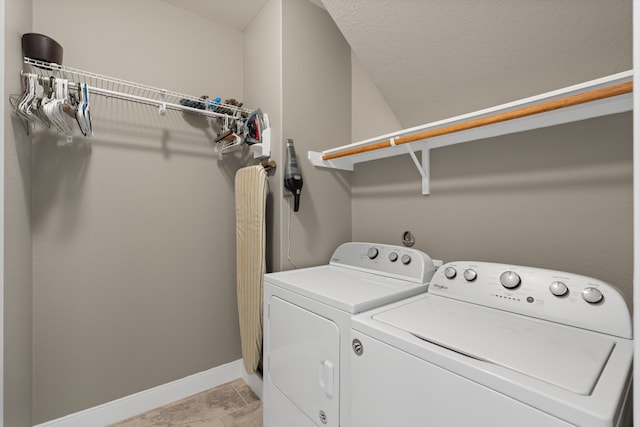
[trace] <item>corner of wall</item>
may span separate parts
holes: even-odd
[[[403,128],[400,122],[386,102],[362,63],[352,51],[351,57],[352,69],[352,142],[356,142],[384,134],[400,130]]]
[[[348,143],[351,137],[351,49],[332,19],[327,12],[309,1],[283,0],[283,138],[290,138],[294,140],[298,162],[304,181],[299,212],[290,212],[292,204],[289,199],[281,199],[282,210],[280,236],[282,242],[281,255],[284,262],[283,268],[302,267],[327,263],[332,252],[340,244],[351,239],[351,187],[349,174],[316,168],[307,160],[307,151],[324,150],[341,142]],[[293,263],[287,262],[290,253]]]
[[[3,122],[4,146],[2,163],[3,197],[2,216],[3,262],[2,269],[3,305],[3,326],[2,330],[3,346],[3,409],[2,413],[3,425],[19,427],[32,426],[32,254],[30,221],[31,209],[31,147],[30,140],[21,124],[7,107],[6,100],[9,94],[21,93],[19,72],[22,68],[21,35],[32,30],[32,0],[4,0],[2,4],[3,68],[4,72],[3,91]]]
[[[247,27],[243,33],[243,96],[246,104],[257,106],[269,115],[271,127],[271,159],[276,161],[277,165],[275,171],[271,172],[268,179],[270,191],[268,196],[267,205],[267,271],[278,271],[282,262],[280,257],[282,241],[280,233],[282,188],[281,183],[283,178],[282,121],[282,0],[269,0],[260,12]]]

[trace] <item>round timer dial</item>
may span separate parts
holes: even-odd
[[[554,281],[549,287],[550,292],[554,295],[558,297],[560,297],[566,295],[568,291],[568,288],[564,282],[558,281]]]
[[[596,288],[592,287],[586,287],[582,292],[582,296],[585,301],[591,304],[596,304],[602,301],[603,299],[603,295],[601,291]]]
[[[521,278],[518,274],[512,271],[504,271],[500,276],[500,282],[505,288],[509,289],[513,289],[519,286],[521,282]]]
[[[457,274],[457,271],[452,267],[448,267],[444,270],[444,274],[446,278],[451,279],[455,278]]]
[[[466,281],[471,282],[477,279],[477,273],[475,270],[471,269],[468,269],[464,271],[463,275]]]

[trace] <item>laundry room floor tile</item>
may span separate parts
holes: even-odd
[[[112,425],[109,427],[262,427],[262,402],[241,378],[233,381],[152,410]]]
[[[223,427],[262,427],[262,417],[263,413],[262,408],[262,402],[258,401],[248,405],[240,409],[222,417],[221,418]]]

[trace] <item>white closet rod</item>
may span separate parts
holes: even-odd
[[[185,100],[201,103],[208,107],[209,100],[205,100],[189,95],[102,75],[56,64],[25,57],[24,63],[32,66],[33,73],[38,74],[41,81],[53,77],[65,78],[76,83],[85,83],[90,93],[151,105],[157,106],[161,112],[165,109],[184,111],[205,116],[238,119],[246,118],[253,111],[248,109],[224,103],[216,103],[217,109],[231,112],[231,114],[217,112],[212,110],[195,108],[176,103]]]

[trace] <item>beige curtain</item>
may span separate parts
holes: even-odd
[[[242,168],[236,173],[235,182],[236,221],[237,295],[242,352],[245,369],[249,374],[255,373],[259,365],[262,349],[262,338],[263,276],[265,272],[265,222],[266,200],[268,189],[266,171],[261,165]]]

